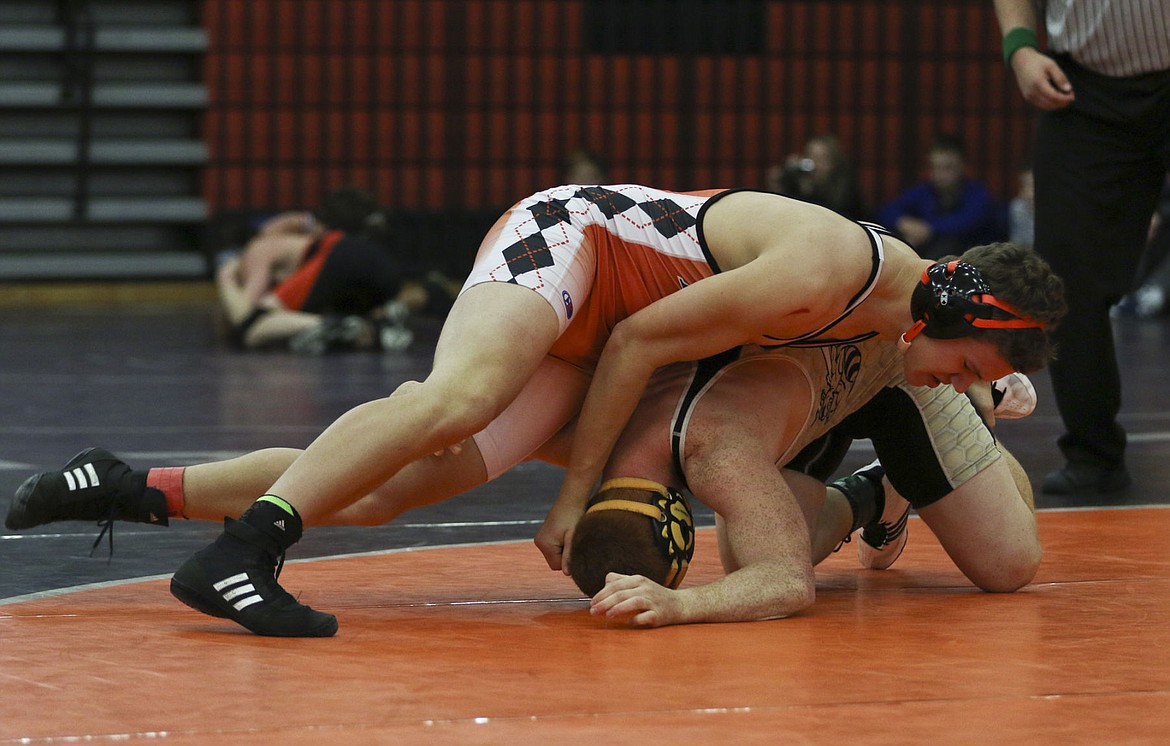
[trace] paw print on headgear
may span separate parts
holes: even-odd
[[[621,499],[601,500],[590,507],[586,513],[610,509],[624,510],[645,515],[654,521],[654,543],[669,563],[670,567],[663,585],[670,588],[677,588],[684,578],[693,555],[695,530],[693,516],[684,495],[678,490],[648,480],[636,478],[610,479],[601,485],[598,495],[609,489],[624,488],[644,490],[656,493],[657,497],[650,503]]]

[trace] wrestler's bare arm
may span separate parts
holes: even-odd
[[[709,246],[723,272],[659,300],[617,324],[604,350],[580,414],[569,465],[557,500],[536,540],[552,569],[569,567],[563,550],[620,433],[637,404],[654,369],[676,361],[700,359],[767,335],[790,338],[817,329],[838,315],[872,272],[872,249],[867,236],[856,224],[824,209],[772,195],[742,193],[720,200],[705,214],[704,228]],[[835,330],[844,335],[869,330],[869,322],[882,314],[856,314]],[[898,314],[882,332],[904,328],[904,320]]]
[[[776,293],[776,286],[798,284],[790,269],[784,270],[762,262],[709,278],[653,303],[616,326],[602,354],[579,418],[571,458],[559,496],[536,541],[553,569],[567,568],[567,558],[560,555],[561,547],[568,546],[568,533],[580,516],[619,435],[636,406],[654,369],[675,361],[701,359],[746,342],[772,324],[794,328],[801,322],[790,320],[790,316],[808,317],[808,303],[801,292]]]
[[[277,234],[259,236],[249,242],[241,258],[239,269],[240,280],[244,287],[247,299],[254,304],[270,289],[279,276],[294,268],[313,239],[310,235],[277,233]]]
[[[672,624],[761,620],[791,615],[811,605],[816,597],[808,530],[802,510],[782,475],[763,451],[744,442],[744,448],[729,449],[721,459],[703,462],[712,468],[689,470],[692,489],[719,506],[729,544],[728,549],[741,568],[711,583],[672,591],[640,576],[610,575],[604,588],[592,599],[591,614],[640,626],[660,626]]]
[[[788,360],[763,359],[743,363],[726,372],[695,408],[687,428],[686,455],[687,482],[692,492],[720,516],[721,535],[727,539],[720,553],[730,559],[729,574],[712,583],[673,591],[638,577],[613,576],[593,602],[592,611],[611,619],[649,626],[679,623],[756,620],[786,616],[809,606],[814,598],[809,526],[819,514],[824,497],[824,485],[806,476],[812,486],[797,484],[796,491],[774,463],[804,429],[812,402],[809,380],[802,369]],[[615,452],[615,465],[630,450],[653,452],[672,413],[660,406],[654,411],[657,399],[674,404],[680,391],[667,389],[660,397],[645,397]],[[644,415],[657,421],[656,438],[631,439]],[[616,471],[612,463],[606,476],[642,472]],[[659,457],[670,461],[668,451]]]

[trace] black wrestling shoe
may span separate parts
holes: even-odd
[[[911,506],[900,494],[886,490],[883,485],[884,470],[878,460],[833,485],[842,490],[838,483],[850,480],[866,480],[852,484],[867,486],[873,490],[872,498],[876,513],[873,519],[856,530],[858,560],[862,567],[868,569],[887,569],[894,563],[903,551],[908,540],[907,523]],[[859,491],[855,485],[852,490]]]
[[[214,543],[196,553],[184,563],[173,576],[170,586],[171,594],[193,609],[212,616],[232,620],[258,635],[284,637],[326,637],[335,635],[339,627],[336,617],[299,603],[276,582],[284,562],[284,551],[300,538],[302,530],[300,517],[270,503],[257,501],[239,520],[224,518],[224,531]]]
[[[89,448],[76,455],[59,471],[37,473],[25,480],[17,490],[8,512],[5,524],[8,529],[23,529],[62,520],[90,520],[99,521],[122,520],[168,526],[166,499],[162,492],[146,486],[146,472],[135,472],[124,462],[102,448]]]
[[[1063,468],[1047,473],[1042,482],[1042,491],[1047,494],[1062,495],[1108,494],[1124,491],[1131,485],[1131,478],[1124,464],[1112,468],[1076,463],[1067,463]]]
[[[898,558],[903,551],[908,540],[907,524],[911,506],[901,495],[887,493],[885,510],[877,520],[857,531],[860,539],[857,543],[858,560],[862,567],[869,569],[888,569]]]

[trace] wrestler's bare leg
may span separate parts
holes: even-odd
[[[376,489],[409,463],[458,443],[488,425],[519,393],[541,363],[559,332],[557,316],[544,298],[526,288],[504,283],[485,283],[468,289],[456,300],[438,341],[432,373],[421,384],[386,398],[362,404],[339,417],[266,491],[280,496],[297,508],[306,524],[317,523]]]
[[[802,496],[802,491],[808,491],[816,494],[818,488],[823,494],[820,513],[816,515],[815,523],[810,527],[812,547],[812,561],[815,566],[832,554],[851,533],[853,518],[853,510],[843,493],[833,487],[822,483],[804,474],[794,474],[807,482],[800,492],[790,478],[789,482],[800,499],[807,501],[812,498]],[[883,484],[889,489],[888,480],[883,480]]]
[[[381,525],[391,521],[409,509],[437,503],[467,491],[487,482],[487,473],[475,442],[468,439],[457,453],[445,452],[441,455],[425,457],[409,464],[369,495],[335,513],[326,516],[322,523],[340,525]]]
[[[446,452],[439,456],[428,456],[413,462],[372,493],[341,510],[324,516],[315,525],[380,525],[392,520],[406,510],[444,500],[466,491],[487,481],[486,471],[474,440],[467,440],[456,453]],[[184,471],[183,518],[216,521],[242,512],[303,452],[297,449],[273,448],[254,452],[229,460],[191,466]]]
[[[937,537],[947,553],[963,573],[976,585],[985,591],[1008,592],[1016,590],[1032,580],[1040,563],[1042,551],[1031,501],[1031,487],[1022,469],[1012,467],[1016,460],[1001,448],[1004,458],[998,460],[943,498],[918,510],[919,515]]]
[[[563,464],[568,455],[573,427],[564,425],[577,410],[588,386],[588,377],[571,365],[549,358],[539,367],[524,390],[501,415],[483,431],[459,443],[457,447],[417,459],[371,493],[339,511],[322,516],[318,524],[380,525],[411,508],[434,503],[476,487],[527,457]],[[184,495],[183,516],[190,518],[215,520],[245,510],[254,499],[259,484],[271,484],[301,455],[300,449],[275,449],[259,451],[234,459],[188,467],[183,478]],[[398,397],[421,384],[409,380],[390,396]],[[547,434],[560,428],[560,432],[550,439]],[[481,451],[481,442],[488,452]]]
[[[298,449],[284,448],[270,448],[252,452],[232,459],[189,466],[183,470],[183,494],[182,517],[190,519],[219,521],[225,516],[237,516],[247,509],[302,452]]]

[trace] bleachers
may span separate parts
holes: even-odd
[[[199,23],[196,0],[0,0],[0,281],[130,278],[203,278],[209,274],[202,231],[208,212],[200,191],[200,172],[208,158],[208,148],[199,135],[199,119],[208,101],[201,74],[208,38]]]

